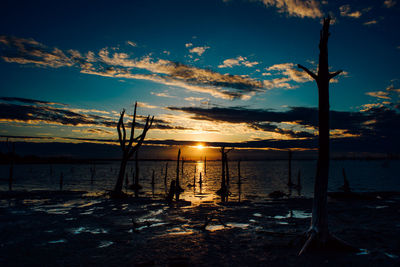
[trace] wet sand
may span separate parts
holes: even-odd
[[[310,224],[312,199],[297,198],[274,200],[219,203],[205,202],[196,206],[184,201],[169,206],[162,200],[148,198],[112,200],[100,195],[89,195],[82,192],[62,192],[36,191],[34,192],[0,192],[0,266],[7,266],[217,266],[381,266],[400,266],[400,195],[379,193],[366,194],[356,199],[350,199],[339,195],[329,200],[329,216],[331,232],[355,246],[362,249],[361,253],[323,252],[314,252],[298,257],[297,255],[302,245],[302,235]]]

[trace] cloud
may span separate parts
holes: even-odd
[[[100,112],[97,110],[92,110],[62,107],[62,108],[52,107],[51,102],[26,99],[27,105],[4,103],[0,103],[0,122],[11,122],[31,124],[36,124],[43,123],[56,125],[73,126],[85,126],[92,127],[97,126],[109,128],[115,128],[117,123],[118,117],[114,116],[109,116],[94,114]],[[152,129],[166,129],[183,130],[192,129],[179,126],[175,126],[164,120],[155,118]],[[146,116],[137,115],[137,128],[142,128],[146,119]],[[148,108],[155,108],[155,106],[150,106],[143,103],[138,103],[138,105]],[[14,102],[12,98],[9,102]],[[130,128],[130,123],[126,126]],[[46,103],[50,103],[49,105],[45,105]],[[105,111],[99,111],[101,112],[105,113]],[[108,112],[108,115],[112,114]]]
[[[0,43],[8,48],[2,57],[5,61],[10,63],[29,64],[34,64],[38,66],[44,67],[48,67],[57,68],[65,66],[73,66],[76,62],[76,57],[77,55],[75,51],[71,50],[71,54],[69,58],[64,52],[57,48],[51,49],[36,41],[32,39],[28,39],[5,36],[0,36]]]
[[[319,18],[323,16],[323,12],[321,10],[318,2],[314,0],[259,0],[264,3],[267,8],[273,6],[277,8],[279,13],[285,13],[291,16],[303,18],[305,17],[314,18]]]
[[[366,95],[367,95],[378,98],[385,99],[391,99],[391,97],[387,96],[390,94],[387,92],[381,91],[378,91],[374,92],[367,92]]]
[[[397,2],[393,0],[385,0],[383,4],[386,8],[390,8],[394,6],[394,4],[395,6]]]
[[[130,40],[126,41],[127,44],[133,47],[137,47],[137,43],[136,43],[132,41],[128,41]]]
[[[314,132],[307,129],[317,130],[318,124],[318,108],[296,107],[290,107],[288,110],[282,111],[259,109],[249,109],[241,107],[215,107],[211,108],[189,107],[169,107],[170,110],[181,111],[191,115],[191,119],[232,123],[236,124],[245,123],[254,129],[279,133],[292,138],[308,138],[299,142],[294,142],[302,147],[309,142],[313,143],[315,140],[312,136]],[[368,149],[368,143],[379,144],[388,148],[393,149],[391,144],[400,144],[398,136],[400,135],[400,113],[393,108],[376,105],[363,112],[331,111],[331,131],[332,139],[340,139],[343,141],[336,141],[332,140],[332,143],[346,141],[341,144],[343,149],[348,149],[357,145],[365,145],[364,149]],[[294,128],[288,129],[282,125],[294,125]],[[273,140],[269,140],[266,144],[268,147]],[[285,143],[281,140],[274,140],[277,143]]]
[[[239,57],[227,59],[223,61],[223,64],[219,65],[218,68],[231,68],[235,66],[240,66],[240,65],[248,67],[252,67],[259,64],[260,63],[255,61],[253,62],[248,61],[246,57],[238,56]]]
[[[184,98],[185,100],[190,101],[201,101],[205,99],[206,98],[200,97],[188,97]]]
[[[369,21],[368,21],[362,24],[365,25],[373,25],[378,23],[378,21],[374,19]]]
[[[253,79],[236,75],[222,74],[211,70],[191,66],[180,63],[162,59],[153,59],[149,55],[141,58],[131,59],[127,53],[110,52],[108,48],[101,49],[97,55],[94,52],[90,51],[83,55],[77,51],[71,49],[67,54],[57,48],[51,49],[32,39],[27,39],[3,36],[0,36],[0,43],[5,47],[2,58],[7,62],[13,62],[21,64],[34,64],[38,66],[55,67],[75,67],[80,68],[81,73],[96,75],[106,77],[147,80],[167,85],[180,87],[192,91],[209,94],[215,97],[227,99],[249,99],[254,93],[264,91],[263,82]],[[202,54],[208,47],[203,47],[199,50],[195,47],[194,53]],[[141,70],[147,71],[144,74]]]
[[[169,95],[167,92],[162,92],[158,93],[154,92],[151,92],[151,94],[159,97],[174,98],[176,97],[174,96]]]
[[[268,89],[277,88],[294,89],[298,87],[297,85],[293,85],[289,82],[303,83],[313,81],[311,77],[306,73],[298,69],[294,63],[283,63],[279,64],[275,64],[265,69],[269,72],[261,74],[264,76],[275,76],[279,75],[284,77],[269,79],[271,80],[263,80],[264,86]]]
[[[41,105],[39,104],[50,105],[55,105],[68,106],[65,104],[61,103],[44,101],[40,100],[31,99],[16,97],[0,97],[0,101],[1,100],[8,102],[18,102],[30,104],[36,104]]]
[[[341,17],[342,16],[356,18],[357,18],[361,17],[362,13],[361,11],[351,11],[350,5],[347,4],[339,7]]]
[[[206,50],[210,48],[209,46],[201,46],[197,47],[194,47],[190,49],[189,50],[190,53],[195,53],[199,56],[203,56],[202,55]]]
[[[146,103],[142,102],[138,102],[137,105],[139,107],[151,109],[161,108],[160,107]]]

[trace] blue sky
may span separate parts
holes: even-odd
[[[316,116],[317,92],[315,83],[295,66],[299,63],[313,69],[317,69],[319,32],[322,18],[328,14],[333,17],[329,47],[329,60],[333,70],[343,69],[344,73],[331,84],[331,110],[343,112],[343,121],[362,116],[351,125],[332,125],[332,138],[351,138],[376,137],[392,138],[398,130],[398,99],[400,84],[400,39],[398,32],[400,3],[396,1],[355,1],[233,0],[228,1],[216,0],[212,1],[76,1],[4,1],[0,24],[0,91],[1,103],[0,134],[4,136],[56,137],[65,142],[71,142],[64,137],[103,139],[116,139],[115,125],[106,122],[117,121],[122,107],[131,112],[133,101],[139,101],[139,114],[152,114],[159,120],[149,134],[148,140],[171,140],[239,143],[270,140],[296,140],[300,142],[315,138],[317,129],[305,116]],[[237,119],[237,110],[258,118]],[[377,121],[383,117],[386,121],[383,126]],[[383,132],[394,127],[395,132]],[[285,119],[274,119],[282,115]]]

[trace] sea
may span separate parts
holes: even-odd
[[[284,193],[286,197],[312,197],[316,168],[316,160],[291,160],[291,182],[296,185],[289,188],[289,162],[285,160],[267,160],[263,161],[240,161],[240,180],[238,171],[239,163],[235,161],[229,161],[229,187],[230,195],[228,199],[232,201],[257,200],[268,199],[270,193],[277,191]],[[93,193],[102,193],[113,189],[119,172],[119,161],[100,161],[93,164],[20,164],[14,165],[13,176],[13,190],[60,190],[60,181],[62,176],[62,190],[70,190],[87,191]],[[399,160],[331,160],[328,191],[338,191],[343,184],[343,170],[348,180],[351,188],[354,192],[400,191]],[[211,202],[219,198],[216,192],[221,186],[221,161],[191,161],[179,166],[180,185],[184,190],[180,198],[194,203]],[[176,179],[176,161],[139,161],[139,183],[142,187],[141,195],[150,197],[161,198],[165,197],[171,180]],[[10,166],[3,163],[0,167],[0,190],[4,191],[8,190],[8,181]],[[124,180],[124,191],[129,192],[129,186],[133,181],[133,176],[136,171],[134,162],[130,162],[126,169],[128,187]],[[154,171],[154,186],[151,184]]]

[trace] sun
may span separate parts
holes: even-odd
[[[196,148],[200,150],[204,148],[205,147],[201,144],[199,144],[195,146]]]

